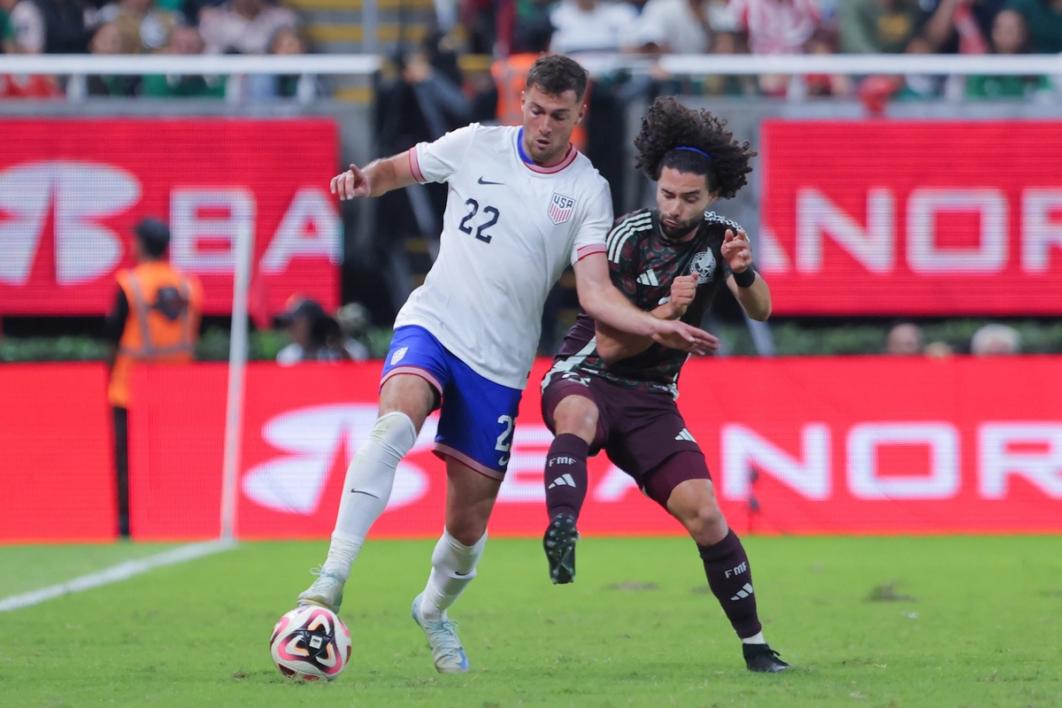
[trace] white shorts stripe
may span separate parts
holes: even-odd
[[[578,367],[596,348],[596,336],[591,338],[585,346],[578,352],[563,359],[557,360],[544,377],[541,384],[542,391],[551,383],[555,375],[559,373],[566,373],[571,371]]]

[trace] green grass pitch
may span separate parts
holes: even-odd
[[[1062,537],[747,538],[766,637],[796,669],[784,675],[752,675],[744,670],[737,641],[706,585],[695,549],[687,538],[581,540],[576,584],[551,586],[537,541],[493,539],[488,546],[477,579],[453,610],[473,666],[468,675],[440,676],[434,672],[422,635],[409,618],[409,604],[425,580],[432,541],[370,541],[355,569],[341,614],[354,634],[354,656],[344,674],[332,684],[297,684],[282,678],[269,661],[267,641],[273,623],[310,579],[306,571],[323,557],[323,543],[246,543],[232,551],[161,569],[122,582],[0,615],[0,706],[523,706],[1062,706]],[[111,546],[0,547],[0,597],[58,581],[161,548],[118,544]]]

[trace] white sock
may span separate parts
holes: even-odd
[[[471,546],[464,545],[444,530],[434,549],[432,557],[432,569],[423,593],[421,603],[421,612],[424,619],[435,620],[444,618],[447,610],[476,575],[476,565],[484,550],[487,539],[486,533]]]
[[[765,644],[766,642],[762,631],[750,637],[744,638],[741,640],[743,644]]]
[[[392,490],[397,465],[415,443],[417,432],[410,418],[402,412],[391,412],[378,418],[364,446],[358,450],[347,471],[336,523],[327,557],[321,571],[346,579],[372,524],[385,509]]]

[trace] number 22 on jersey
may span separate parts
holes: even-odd
[[[486,243],[491,243],[492,235],[487,231],[497,224],[500,214],[499,210],[493,206],[487,205],[482,208],[482,216],[480,216],[480,206],[477,200],[470,198],[465,201],[467,212],[458,227],[461,232],[472,236],[474,232],[475,238]]]

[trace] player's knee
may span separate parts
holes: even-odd
[[[396,412],[406,415],[413,423],[415,430],[419,431],[425,419],[437,403],[437,393],[432,385],[419,376],[402,374],[392,377],[385,382],[381,391],[379,403],[379,413],[381,417]]]
[[[447,532],[460,543],[466,546],[473,546],[483,537],[487,530],[487,525],[485,520],[481,520],[469,518],[462,518],[453,520],[447,524]]]
[[[700,545],[711,545],[720,541],[727,535],[728,529],[724,515],[713,499],[709,501],[704,501],[693,508],[682,519],[692,538]]]
[[[400,411],[394,411],[381,415],[375,422],[363,449],[372,449],[375,455],[380,455],[397,465],[398,461],[408,453],[415,443],[418,434],[416,425],[407,414]]]
[[[565,398],[557,405],[553,415],[557,435],[564,434],[574,434],[588,441],[592,440],[596,433],[599,415],[597,407],[590,399],[583,396],[573,395]]]
[[[406,414],[396,411],[381,415],[375,423],[366,441],[350,464],[346,479],[352,490],[356,490],[386,502],[392,491],[396,469],[401,460],[415,444],[417,433],[415,425]]]

